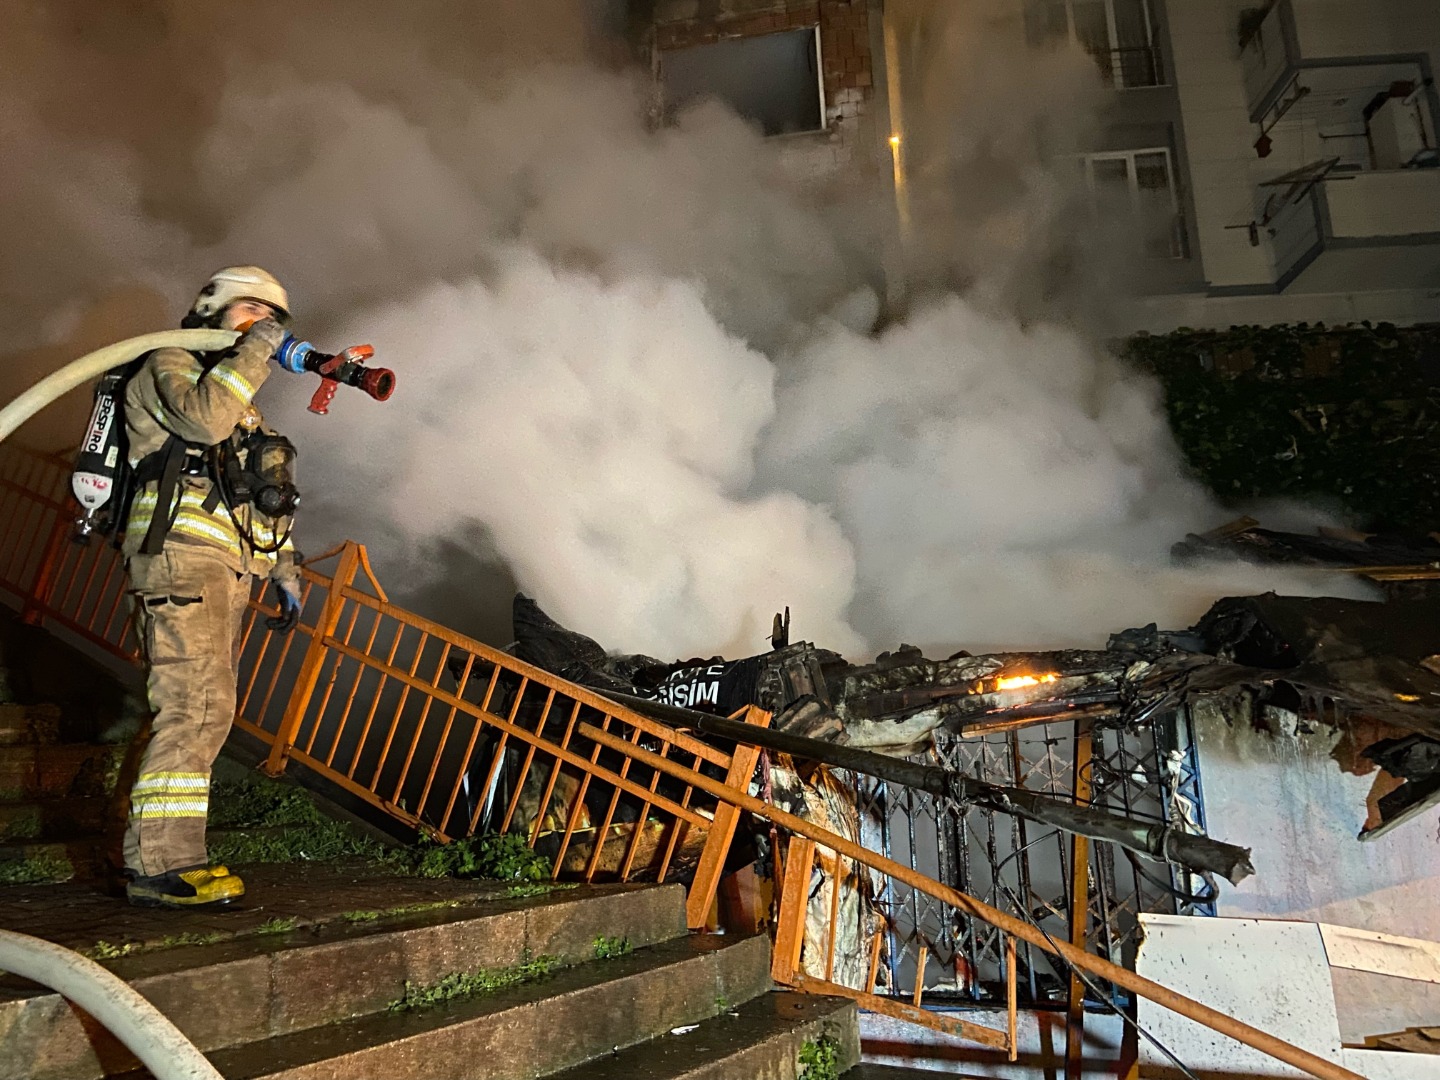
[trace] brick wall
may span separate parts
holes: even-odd
[[[662,51],[781,31],[819,27],[826,102],[826,122],[832,141],[842,145],[832,146],[829,156],[839,168],[852,156],[859,123],[875,93],[875,67],[871,46],[871,17],[867,0],[657,0],[653,8],[654,46]]]

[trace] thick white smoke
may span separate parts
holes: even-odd
[[[1180,472],[1153,386],[1060,327],[1017,320],[998,307],[1045,254],[1033,233],[998,285],[982,277],[987,258],[963,261],[972,299],[940,294],[873,336],[875,265],[861,255],[878,216],[843,214],[785,179],[773,147],[714,103],[690,111],[675,129],[648,131],[642,80],[590,67],[511,66],[502,80],[467,73],[442,47],[443,19],[430,39],[390,26],[382,64],[347,76],[345,66],[244,49],[209,70],[227,72],[180,129],[183,151],[42,126],[42,106],[14,95],[1,115],[28,169],[56,160],[110,162],[119,168],[69,169],[60,188],[33,176],[0,192],[0,206],[40,276],[5,257],[0,335],[24,338],[41,318],[125,281],[163,283],[181,301],[179,281],[234,261],[268,264],[291,284],[301,332],[331,346],[369,340],[400,376],[400,392],[384,406],[343,390],[324,421],[303,412],[310,384],[276,373],[260,403],[302,448],[308,511],[301,533],[312,552],[345,535],[370,542],[392,591],[458,610],[487,584],[466,577],[449,553],[478,543],[559,618],[615,648],[671,656],[760,650],[773,611],[791,605],[799,634],[854,655],[904,639],[939,648],[1100,644],[1108,632],[1133,624],[1188,625],[1220,594],[1311,586],[1242,569],[1183,571],[1168,567],[1169,543],[1224,516]],[[1000,251],[1008,222],[1027,216],[997,188],[977,229]],[[372,39],[364,19],[329,26],[331,54]],[[1027,159],[1028,199],[1056,188]],[[67,222],[47,249],[32,222]],[[989,142],[980,156],[992,168],[1006,144]]]

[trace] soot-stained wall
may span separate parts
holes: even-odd
[[[876,153],[860,151],[883,142],[869,125],[882,67],[878,57],[880,36],[879,16],[869,0],[655,0],[643,25],[650,47],[658,52],[663,63],[664,53],[741,38],[814,28],[819,30],[820,72],[825,98],[825,131],[800,137],[798,146],[785,150],[798,169],[822,178],[877,157]]]

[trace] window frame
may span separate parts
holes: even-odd
[[[1163,155],[1172,221],[1180,221],[1182,210],[1178,189],[1174,155],[1168,146],[1148,146],[1131,149],[1088,152],[1079,156],[1083,168],[1087,189],[1093,196],[1097,191],[1094,166],[1095,162],[1121,160],[1126,163],[1126,186],[1132,211],[1138,218],[1142,209],[1136,162],[1137,157],[1158,154]],[[1172,236],[1170,254],[1166,256],[1151,255],[1147,250],[1147,257],[1158,259],[1166,258],[1180,260],[1189,257],[1184,244]]]
[[[720,41],[740,42],[778,35],[808,32],[812,39],[819,122],[817,127],[763,134],[764,139],[804,138],[830,133],[832,127],[829,112],[829,99],[826,88],[821,27],[818,23],[767,31],[760,34],[737,35]],[[654,50],[653,69],[655,99],[657,104],[657,115],[664,117],[669,115],[671,103],[667,94],[664,66],[667,53],[677,53],[696,46],[690,45],[677,48]],[[718,44],[721,42],[708,42],[700,44]]]
[[[1144,21],[1146,43],[1143,47],[1150,50],[1155,81],[1130,84],[1125,81],[1124,64],[1118,61],[1119,54],[1135,46],[1124,47],[1119,43],[1116,25],[1115,0],[1051,0],[1063,5],[1066,15],[1066,41],[1088,53],[1085,43],[1078,36],[1075,8],[1076,2],[1085,3],[1103,2],[1106,20],[1106,33],[1110,56],[1106,58],[1112,87],[1116,89],[1137,89],[1168,85],[1158,54],[1156,20],[1150,0],[1138,0]]]

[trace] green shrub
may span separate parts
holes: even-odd
[[[806,1040],[799,1053],[798,1062],[801,1067],[798,1080],[839,1080],[840,1045],[835,1039],[827,1035],[816,1041]]]

